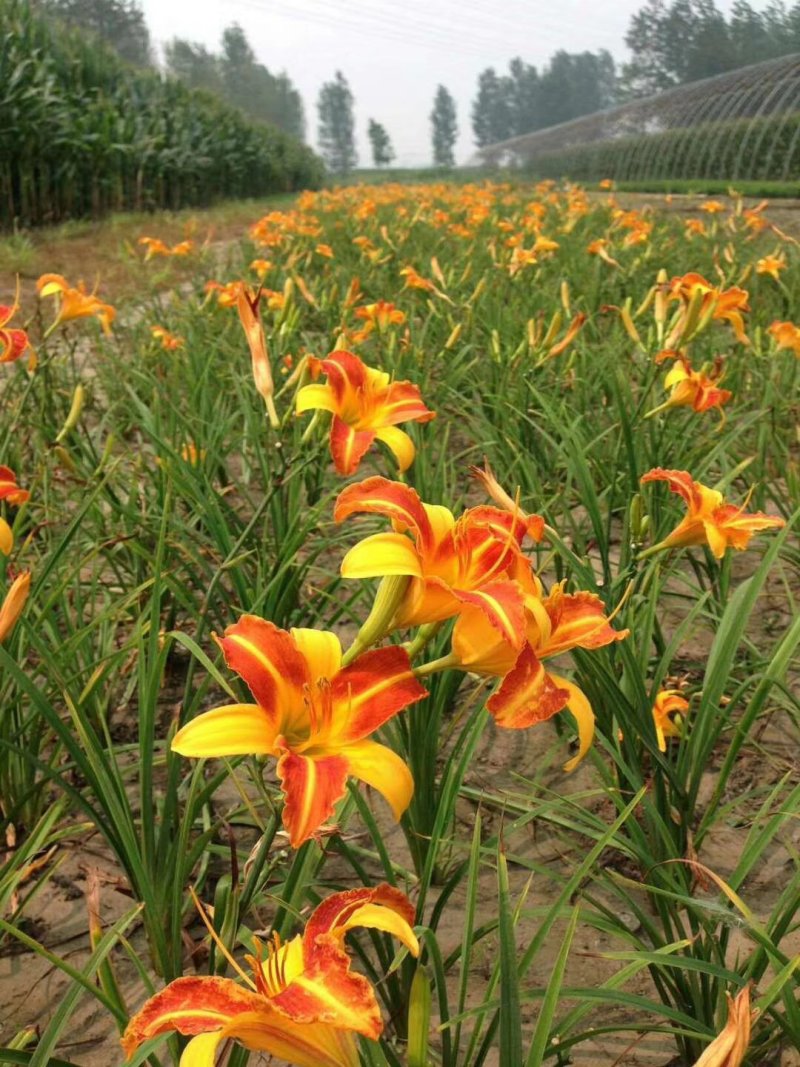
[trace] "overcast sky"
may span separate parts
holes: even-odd
[[[400,166],[427,165],[431,160],[429,115],[438,82],[446,85],[456,100],[459,124],[458,162],[466,162],[474,151],[469,113],[479,72],[489,65],[503,71],[515,55],[541,67],[555,50],[581,51],[607,48],[618,61],[625,57],[624,36],[631,16],[645,0],[479,0],[346,0],[141,0],[153,39],[158,46],[177,35],[217,49],[223,28],[235,21],[242,26],[260,61],[274,72],[285,69],[302,94],[305,103],[308,141],[316,144],[316,102],[320,86],[341,68],[354,94],[360,164],[372,163],[366,136],[367,119],[373,118],[387,126]],[[717,3],[727,12],[731,0]]]

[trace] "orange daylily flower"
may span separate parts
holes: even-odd
[[[145,261],[157,255],[168,256],[170,252],[169,248],[161,239],[145,236],[138,238],[138,243],[146,248]]]
[[[775,281],[779,281],[779,275],[782,270],[786,269],[787,265],[785,254],[782,252],[776,255],[768,255],[758,260],[755,269],[757,274],[769,274]]]
[[[17,506],[29,500],[30,496],[29,491],[21,488],[17,483],[15,474],[11,469],[5,466],[0,466],[0,501],[7,500],[9,504]],[[6,556],[10,555],[14,544],[13,534],[10,526],[4,519],[0,518],[0,553]]]
[[[671,390],[668,400],[663,404],[647,413],[647,417],[667,408],[679,406],[691,406],[695,412],[701,413],[716,407],[720,408],[731,399],[733,394],[728,390],[718,388],[718,384],[721,379],[721,374],[707,374],[702,370],[694,371],[687,359],[678,353],[675,363],[666,376],[664,382],[665,389]],[[662,351],[657,358],[659,362],[673,353]]]
[[[139,238],[138,243],[146,247],[145,262],[156,255],[167,256],[184,256],[190,254],[194,248],[194,242],[191,240],[185,240],[176,244],[171,247],[167,246],[161,239],[145,236]]]
[[[723,212],[725,209],[725,205],[719,201],[715,200],[710,200],[700,204],[700,210],[701,210],[709,214],[715,214]]]
[[[203,290],[210,296],[211,293],[216,292],[218,306],[227,308],[236,306],[239,299],[240,292],[244,286],[243,281],[234,281],[222,283],[213,280],[206,283]]]
[[[758,1017],[758,1011],[750,1008],[750,986],[746,985],[734,999],[727,993],[728,1011],[726,1025],[719,1035],[710,1043],[693,1067],[740,1067],[744,1060],[750,1041],[752,1022]]]
[[[6,500],[11,504],[17,506],[30,500],[30,492],[20,487],[17,482],[16,476],[12,470],[6,466],[0,466],[0,500]]]
[[[381,334],[391,325],[402,325],[407,320],[404,312],[396,308],[394,304],[383,300],[380,300],[374,303],[361,306],[355,309],[354,316],[364,321],[368,329],[377,328]]]
[[[330,895],[312,913],[302,934],[283,944],[277,936],[266,945],[256,940],[256,955],[245,957],[253,972],[252,980],[229,955],[228,959],[250,988],[228,978],[191,976],[176,979],[149,1000],[129,1022],[121,1041],[128,1060],[143,1042],[171,1030],[193,1037],[180,1059],[184,1067],[211,1067],[219,1044],[232,1038],[251,1050],[264,1052],[295,1067],[358,1067],[359,1059],[354,1033],[377,1041],[384,1027],[374,989],[366,977],[352,971],[344,940],[348,931],[361,927],[391,933],[417,958],[420,946],[412,928],[415,912],[403,892],[384,883],[374,888],[359,888]]]
[[[486,618],[473,608],[465,609],[456,621],[452,641],[453,653],[462,669],[485,676],[502,678],[500,686],[487,702],[487,708],[499,726],[510,729],[524,729],[545,721],[566,708],[572,712],[578,726],[579,752],[563,768],[572,771],[589,751],[594,735],[594,714],[589,700],[577,685],[545,668],[542,661],[575,648],[595,649],[628,637],[629,630],[618,631],[612,628],[600,597],[585,591],[569,594],[564,591],[565,582],[557,584],[544,599],[540,583],[531,575],[524,579],[524,645],[517,651],[488,626]]]
[[[19,308],[18,303],[15,299],[15,303],[11,306],[0,305],[0,364],[14,362],[23,356],[30,348],[30,342],[27,334],[24,330],[17,328],[12,328],[8,325]]]
[[[315,251],[319,254],[327,258],[334,258],[334,254],[333,250],[330,245],[322,243],[317,244]]]
[[[666,737],[679,738],[683,736],[682,721],[689,707],[689,702],[682,696],[678,690],[660,690],[657,694],[652,711],[659,749],[663,753],[667,751]]]
[[[693,480],[687,471],[654,468],[641,478],[642,483],[665,481],[672,492],[681,496],[687,505],[689,513],[664,540],[646,550],[647,554],[670,548],[707,544],[716,558],[721,559],[729,546],[743,551],[754,534],[763,530],[782,527],[786,524],[782,518],[761,513],[746,513],[744,508],[725,503],[722,493]]]
[[[273,265],[271,261],[263,258],[255,258],[249,265],[249,269],[253,270],[258,276],[260,280],[263,280],[264,276],[271,270]]]
[[[520,649],[523,638],[523,589],[518,579],[530,571],[530,561],[521,552],[522,539],[532,530],[540,537],[543,529],[533,518],[486,505],[468,509],[458,519],[444,506],[424,504],[411,487],[380,477],[373,477],[342,490],[335,504],[334,517],[338,523],[354,513],[380,514],[392,520],[394,532],[369,535],[348,551],[340,569],[343,577],[355,579],[405,575],[411,578],[390,627],[402,629],[446,620],[462,612],[468,604],[476,607],[511,646]]]
[[[412,267],[409,266],[402,269],[399,273],[405,280],[404,288],[415,288],[435,293],[438,292],[433,282],[423,277]]]
[[[415,448],[411,439],[397,424],[408,421],[427,422],[436,417],[422,401],[418,387],[409,381],[391,381],[388,373],[366,366],[355,354],[344,351],[336,351],[323,361],[311,356],[308,364],[313,378],[325,373],[328,379],[326,384],[316,383],[302,387],[296,395],[296,410],[299,414],[315,408],[331,412],[330,450],[337,471],[344,476],[355,473],[367,451],[376,439],[384,443],[396,457],[401,471],[407,469],[414,460]]]
[[[705,236],[707,231],[704,223],[701,219],[691,218],[687,218],[684,223],[685,231],[687,237],[698,236]]]
[[[614,190],[614,183],[613,179],[607,178],[601,180],[598,184],[598,188],[603,191]]]
[[[58,313],[50,329],[60,323],[83,317],[97,317],[105,334],[110,334],[112,322],[117,314],[115,308],[100,301],[94,292],[88,294],[83,282],[79,282],[77,287],[71,287],[64,277],[57,274],[49,273],[41,276],[36,283],[39,298],[55,295],[58,303]]]
[[[164,350],[169,351],[177,350],[183,347],[185,343],[185,339],[177,335],[173,334],[165,328],[157,325],[151,326],[151,333],[154,339],[158,340]]]
[[[0,606],[0,644],[9,636],[21,614],[28,597],[31,581],[30,571],[22,573],[13,581]]]
[[[666,348],[677,348],[679,341],[686,342],[695,333],[713,319],[727,321],[741,344],[749,344],[744,327],[743,313],[750,311],[747,291],[736,286],[723,290],[715,288],[701,275],[694,271],[670,280],[667,293],[671,300],[680,300],[682,307],[678,321],[665,343]]]
[[[269,755],[277,758],[277,772],[285,798],[283,821],[294,849],[313,836],[333,813],[336,803],[345,795],[347,778],[353,775],[375,788],[386,798],[398,820],[406,809],[413,793],[413,780],[404,762],[390,749],[368,737],[400,711],[426,697],[427,692],[414,676],[407,652],[397,645],[368,651],[343,668],[340,640],[334,633],[305,629],[283,630],[254,615],[245,615],[226,630],[220,643],[227,664],[244,679],[257,703],[226,705],[203,713],[180,729],[172,741],[172,749],[182,755],[197,758],[242,755]]]
[[[588,254],[597,256],[605,262],[612,266],[619,268],[620,264],[617,260],[612,257],[608,251],[609,242],[606,239],[601,238],[593,240],[588,246],[586,250]]]
[[[767,332],[775,339],[777,350],[787,349],[792,350],[797,357],[800,358],[800,328],[788,321],[778,321],[776,320],[768,327]]]

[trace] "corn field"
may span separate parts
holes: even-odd
[[[323,167],[310,149],[274,128],[249,122],[237,109],[152,71],[132,68],[103,45],[83,39],[77,32],[45,22],[20,0],[0,0],[0,226],[34,225],[115,211],[200,206],[224,197],[249,197],[319,185]]]

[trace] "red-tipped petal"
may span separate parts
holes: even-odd
[[[131,1019],[122,1038],[122,1045],[127,1057],[131,1057],[140,1044],[162,1033],[173,1031],[186,1035],[194,1035],[222,1029],[238,1015],[263,1011],[266,1005],[263,997],[238,985],[234,980],[216,977],[195,977],[189,976],[175,980],[148,1000]]]
[[[391,520],[397,528],[411,530],[419,537],[421,545],[426,548],[433,544],[433,532],[429,518],[417,493],[405,484],[376,476],[345,488],[338,496],[334,510],[334,520],[339,523],[354,513],[366,513],[383,515]]]
[[[29,346],[29,340],[25,331],[18,329],[4,329],[0,331],[0,363],[8,363],[13,362],[18,359],[25,353]]]
[[[310,683],[310,675],[307,663],[299,651],[291,635],[268,621],[254,615],[244,615],[234,624],[228,627],[221,642],[227,665],[238,673],[247,684],[255,700],[275,721],[298,704],[302,706],[302,687]]]
[[[658,481],[665,481],[672,492],[679,494],[690,507],[696,506],[697,498],[696,484],[689,473],[685,471],[659,468],[654,468],[640,478],[642,484]]]
[[[365,386],[368,375],[366,366],[360,358],[354,354],[343,350],[332,352],[326,359],[319,361],[320,369],[327,375],[329,384],[340,406],[343,406],[348,397]]]
[[[543,603],[551,624],[550,634],[544,646],[537,649],[542,658],[556,655],[573,648],[595,649],[627,637],[630,630],[616,631],[605,617],[605,606],[599,597],[585,590],[574,594],[565,594],[560,585],[556,585]]]
[[[521,652],[513,669],[504,679],[496,693],[487,701],[487,708],[501,727],[512,729],[523,729],[547,720],[567,706],[570,693],[565,689],[559,688],[552,680],[530,646],[526,645]]]
[[[344,755],[332,755],[313,758],[287,751],[280,758],[277,767],[277,772],[286,799],[283,811],[283,823],[288,833],[292,847],[297,848],[314,835],[334,812],[336,803],[345,795],[349,764]]]
[[[428,422],[436,417],[436,413],[428,409],[422,399],[419,388],[409,381],[399,381],[390,384],[382,401],[376,419],[383,426],[389,426],[408,421]]]
[[[338,474],[348,476],[356,472],[364,456],[374,442],[376,435],[375,430],[358,430],[341,419],[338,414],[334,414],[332,419],[329,442],[331,455]]]
[[[365,977],[350,972],[350,959],[344,947],[344,936],[353,927],[364,926],[389,932],[398,938],[415,955],[419,954],[418,942],[411,928],[414,920],[414,909],[401,891],[387,885],[372,888],[360,888],[331,895],[317,908],[308,921],[303,937],[304,971],[272,1002],[293,1019],[315,1018],[355,1031],[376,1040],[384,1028],[373,989]]]
[[[337,674],[331,683],[331,696],[334,704],[335,730],[338,741],[357,741],[367,737],[401,710],[427,697],[427,691],[414,675],[407,652],[399,646],[388,646],[364,653]]]

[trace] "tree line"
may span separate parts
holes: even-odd
[[[503,73],[490,66],[479,74],[470,116],[474,141],[478,148],[693,81],[800,50],[800,0],[790,6],[782,0],[772,0],[759,12],[746,0],[735,0],[727,15],[712,0],[648,0],[631,18],[625,40],[631,58],[619,65],[608,51],[570,53],[560,49],[540,68],[516,56]],[[285,71],[275,74],[258,62],[242,28],[234,23],[224,31],[218,52],[177,37],[164,49],[167,72],[192,88],[209,90],[254,119],[272,124],[301,139],[306,129],[303,101]],[[136,0],[37,0],[38,7],[105,38],[126,60],[139,65],[153,64],[153,52],[144,18]],[[330,170],[345,174],[357,165],[353,94],[343,74],[339,72],[322,87],[317,101],[319,146]],[[458,128],[455,104],[447,88],[439,85],[429,117],[434,165],[452,167]],[[395,158],[388,130],[376,118],[369,118],[367,130],[374,166],[388,166]]]

